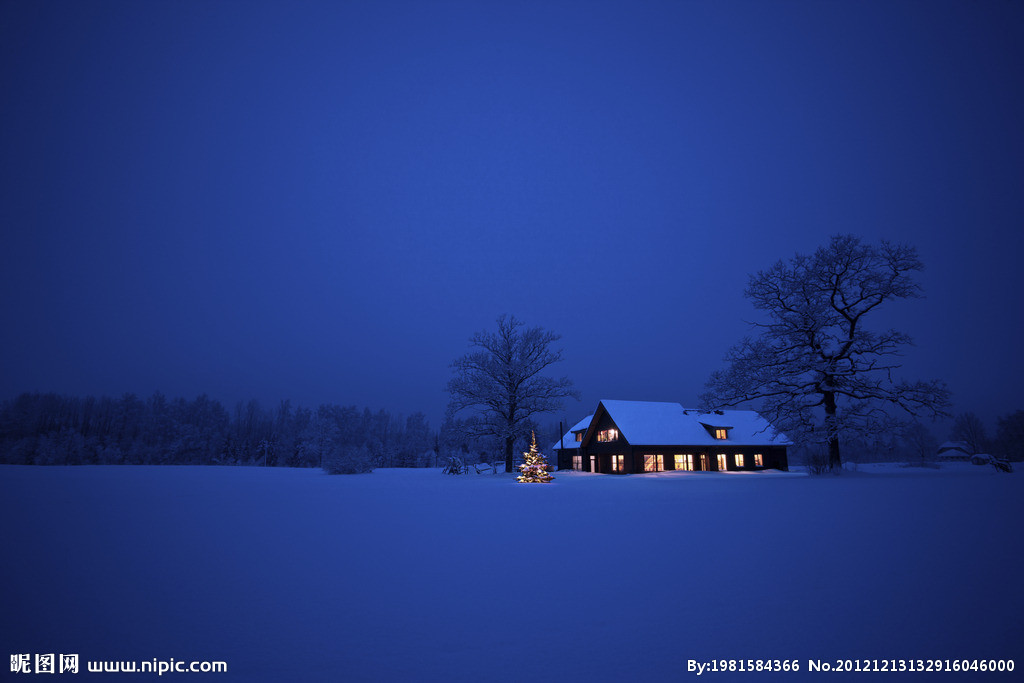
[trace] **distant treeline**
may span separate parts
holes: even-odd
[[[439,444],[438,434],[431,430],[423,413],[416,412],[403,419],[384,410],[372,411],[351,406],[323,405],[314,410],[293,406],[286,400],[273,409],[264,409],[256,400],[238,404],[231,414],[216,400],[203,395],[191,400],[180,398],[168,399],[159,392],[144,400],[130,393],[119,398],[26,393],[0,405],[0,462],[10,464],[64,465],[99,464],[260,465],[298,467],[323,467],[329,471],[348,472],[368,471],[374,467],[421,467],[434,465]]]
[[[893,428],[878,430],[872,433],[849,436],[845,439],[844,447],[846,454],[844,460],[855,463],[892,462],[908,462],[924,464],[938,460],[939,438],[922,422],[912,421],[904,423],[893,422]],[[973,411],[955,415],[947,440],[961,444],[968,454],[992,454],[1002,459],[1018,462],[1024,460],[1024,411],[1019,409],[998,417],[995,437],[990,439],[983,422]],[[826,456],[820,445],[798,445],[791,449],[791,462],[801,462],[813,467],[822,463]]]

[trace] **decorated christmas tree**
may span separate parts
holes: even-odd
[[[523,453],[524,457],[524,462],[520,467],[521,473],[517,479],[519,482],[534,483],[544,483],[549,482],[555,478],[547,472],[547,464],[544,455],[538,450],[536,440],[535,433],[531,432],[531,443],[529,451]]]

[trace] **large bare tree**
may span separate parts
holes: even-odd
[[[452,362],[453,376],[448,383],[447,390],[451,396],[447,413],[452,417],[465,410],[474,414],[463,425],[469,436],[494,436],[504,441],[505,471],[512,472],[515,439],[528,434],[531,415],[560,410],[563,398],[579,396],[566,376],[555,380],[542,374],[547,368],[563,359],[561,350],[552,350],[551,345],[561,337],[540,327],[527,327],[513,316],[502,315],[497,321],[497,332],[479,331],[468,340],[474,350]]]
[[[922,296],[913,275],[923,268],[914,248],[882,241],[878,246],[863,244],[859,238],[841,234],[811,255],[796,255],[752,276],[744,293],[756,307],[766,313],[767,321],[751,323],[760,333],[744,339],[727,353],[728,368],[712,373],[702,400],[709,407],[723,407],[761,400],[761,413],[799,442],[826,444],[830,469],[841,467],[840,443],[842,437],[893,422],[889,409],[897,406],[913,416],[943,416],[950,394],[940,381],[914,382],[893,379],[902,349],[912,343],[909,336],[893,329],[877,332],[866,328],[866,319],[888,301]]]
[[[974,412],[965,412],[955,416],[950,436],[952,440],[965,442],[970,450],[971,454],[988,453],[989,442],[984,424]]]

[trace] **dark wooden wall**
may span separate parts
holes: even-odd
[[[630,472],[639,473],[644,472],[644,456],[662,454],[665,472],[675,470],[675,454],[693,454],[694,472],[700,472],[700,454],[708,456],[708,471],[718,471],[718,453],[726,454],[726,471],[753,471],[765,469],[773,469],[788,470],[785,447],[745,446],[722,445],[709,447],[681,446],[668,447],[662,446],[632,446],[632,469],[626,469]],[[763,457],[763,467],[757,467],[754,463],[754,453],[761,453]],[[738,452],[744,455],[744,465],[740,467],[735,466],[735,456]]]

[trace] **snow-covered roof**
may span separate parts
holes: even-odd
[[[553,443],[551,447],[552,450],[578,448],[579,444],[575,439],[574,432],[586,430],[595,415],[591,414],[578,422],[565,433],[560,440]]]
[[[698,411],[687,411],[688,414],[698,414],[698,419],[701,424],[712,428],[719,428],[732,429],[733,427],[730,420],[724,415],[724,411],[720,411],[716,413],[701,413]]]
[[[632,445],[691,445],[695,446],[732,445],[792,445],[788,438],[774,429],[768,422],[754,411],[740,410],[728,410],[710,413],[685,409],[680,403],[608,400],[600,401],[625,439]],[[724,440],[714,438],[705,426],[729,428],[728,438]]]
[[[966,442],[960,441],[948,441],[939,446],[938,453],[943,453],[947,451],[958,451],[968,455],[970,454],[970,447]]]
[[[572,433],[580,431],[585,431],[588,427],[594,416],[594,414],[591,414],[581,420],[568,430],[568,433]]]

